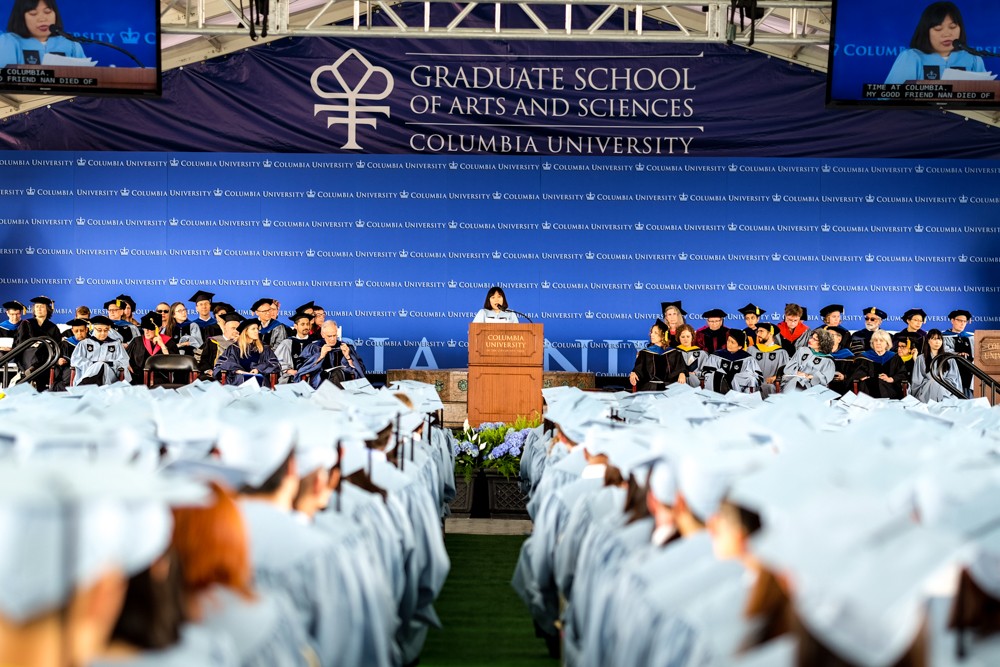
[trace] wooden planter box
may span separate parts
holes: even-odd
[[[486,472],[485,476],[488,487],[490,517],[504,519],[525,519],[529,518],[526,506],[526,500],[521,491],[519,479],[515,476],[509,479],[497,473]]]
[[[451,516],[458,518],[468,518],[472,510],[473,496],[473,486],[475,482],[475,477],[468,483],[461,477],[456,477],[455,485],[456,489],[456,495],[454,499],[450,504]]]

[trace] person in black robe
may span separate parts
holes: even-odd
[[[893,351],[891,338],[887,332],[877,331],[871,335],[871,348],[860,355],[856,363],[851,382],[857,382],[859,391],[876,398],[902,398],[903,394],[902,384],[910,379],[910,374],[904,361]]]
[[[177,345],[179,353],[197,357],[196,352],[201,349],[203,342],[200,327],[188,318],[188,312],[184,302],[174,302],[170,307],[170,312],[165,327],[165,332]]]
[[[305,360],[292,382],[302,381],[308,375],[308,381],[313,388],[319,388],[323,381],[329,381],[339,387],[343,382],[366,377],[366,367],[354,346],[346,341],[339,339],[339,330],[336,322],[328,319],[321,328],[321,340],[313,342],[303,350],[302,354]]]
[[[195,304],[196,317],[190,321],[201,329],[202,336],[202,340],[205,340],[211,336],[218,335],[221,331],[217,323],[217,315],[215,312],[213,301],[215,294],[202,290],[197,290],[188,300]]]
[[[776,388],[775,384],[780,381],[784,373],[784,368],[789,360],[788,354],[780,344],[774,341],[777,334],[777,327],[770,323],[760,322],[757,326],[756,343],[746,350],[753,356],[762,374],[761,392],[765,398],[775,392]]]
[[[679,329],[686,324],[685,318],[687,313],[682,307],[682,302],[679,300],[671,302],[661,302],[661,311],[663,315],[663,320],[667,326],[667,342],[672,347],[676,347],[680,344],[679,337]]]
[[[727,314],[724,310],[716,308],[705,312],[703,316],[706,321],[706,326],[698,330],[696,333],[695,345],[711,354],[719,350],[725,349],[727,336],[729,329],[724,326],[724,320]]]
[[[239,386],[248,381],[256,381],[262,386],[269,386],[269,375],[280,373],[280,364],[272,349],[261,342],[260,331],[260,321],[255,318],[243,320],[237,327],[239,335],[236,342],[228,347],[221,355],[213,372],[217,378],[222,372],[226,372],[226,384]]]
[[[14,347],[33,338],[43,337],[51,339],[59,350],[62,338],[62,334],[57,325],[51,321],[54,305],[52,300],[45,296],[38,296],[30,300],[32,304],[33,317],[22,319],[19,323],[14,338]],[[37,343],[18,356],[17,364],[22,376],[27,376],[48,358],[48,351],[41,343]],[[48,381],[48,377],[37,377],[34,382],[35,387],[41,391]]]
[[[216,336],[212,336],[205,341],[200,351],[198,368],[204,378],[214,378],[214,369],[221,354],[239,337],[238,326],[245,318],[234,309],[216,317],[222,322],[222,333]]]
[[[757,327],[760,317],[767,311],[751,303],[749,303],[738,310],[744,317],[746,327],[742,330],[746,338],[748,347],[754,345],[757,339]]]
[[[25,305],[15,300],[4,303],[3,307],[6,312],[8,320],[0,323],[0,337],[13,337],[16,330],[26,310]]]
[[[951,329],[943,332],[945,352],[959,354],[968,361],[973,362],[974,334],[965,330],[972,317],[971,311],[962,309],[957,309],[950,312],[948,317],[952,325]],[[967,398],[973,398],[972,372],[960,364],[958,368],[964,392]]]
[[[296,375],[307,359],[303,353],[307,346],[319,339],[319,336],[315,336],[310,333],[312,326],[312,317],[311,313],[299,310],[290,318],[294,326],[294,335],[283,340],[274,347],[274,351],[281,364],[281,382],[287,382]]]
[[[717,351],[708,357],[702,367],[705,379],[705,387],[723,395],[732,390],[744,393],[753,393],[759,391],[762,373],[754,358],[746,349],[746,336],[741,330],[732,329],[727,332],[726,348]]]
[[[851,346],[852,351],[857,355],[871,349],[870,341],[872,336],[875,331],[881,330],[881,324],[888,317],[886,312],[876,307],[869,307],[862,310],[865,326],[863,329],[853,332]]]
[[[145,364],[150,357],[160,355],[179,354],[176,342],[161,329],[162,318],[154,311],[144,316],[140,322],[142,335],[133,339],[126,347],[126,352],[129,358],[129,367],[133,385],[143,384]],[[164,371],[156,373],[155,382],[160,383],[170,383],[178,381],[171,377],[172,373]]]
[[[629,376],[631,384],[639,391],[661,391],[671,384],[686,381],[684,360],[679,351],[669,346],[666,340],[667,324],[658,318],[651,328],[649,334],[650,343],[643,349],[638,352],[633,369]]]
[[[71,375],[71,359],[77,345],[90,336],[89,320],[78,318],[66,322],[69,327],[68,336],[64,336],[60,342],[61,355],[54,370],[52,387],[52,391],[63,391],[70,385]]]
[[[926,332],[922,330],[922,326],[928,317],[923,309],[915,308],[906,311],[901,319],[906,324],[906,328],[898,332],[893,335],[893,341],[894,347],[898,346],[900,342],[904,337],[910,339],[916,354],[920,354],[923,351]]]
[[[103,304],[108,313],[108,317],[112,322],[112,330],[116,335],[111,336],[120,338],[121,342],[126,345],[134,338],[140,335],[139,328],[124,318],[127,301],[117,297]]]
[[[852,389],[850,379],[853,375],[857,358],[850,349],[843,347],[842,328],[828,325],[824,329],[830,333],[833,340],[833,348],[829,356],[834,360],[835,370],[833,380],[827,384],[828,388],[842,395]]]
[[[852,335],[848,330],[841,325],[844,308],[842,304],[831,304],[824,307],[820,310],[820,315],[827,330],[838,333],[840,337],[839,349],[844,350],[850,348]]]

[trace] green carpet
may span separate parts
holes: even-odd
[[[523,666],[556,667],[560,662],[548,658],[544,642],[536,638],[530,614],[509,584],[524,536],[493,536],[448,534],[445,541],[451,560],[451,571],[442,593],[435,606],[444,626],[443,630],[431,630],[421,657],[421,667]]]

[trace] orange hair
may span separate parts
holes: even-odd
[[[174,520],[173,547],[180,562],[184,589],[188,592],[197,594],[214,585],[222,585],[235,591],[247,599],[253,599],[252,576],[247,530],[241,513],[231,494],[218,484],[211,482],[212,503],[205,507],[187,507],[173,510]]]

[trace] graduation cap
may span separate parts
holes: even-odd
[[[761,321],[762,322],[758,322],[755,328],[758,329],[765,329],[769,331],[773,335],[777,332],[777,328],[773,324]]]
[[[44,296],[36,296],[30,300],[31,303],[36,304],[40,304],[45,305],[51,308],[54,304],[51,298]]]
[[[718,318],[724,319],[728,315],[723,309],[715,308],[710,310],[706,311],[702,314],[703,319]]]
[[[668,307],[672,306],[676,308],[680,312],[681,316],[686,316],[687,312],[682,308],[682,302],[679,300],[672,302],[661,302],[661,312],[665,312]]]
[[[98,325],[113,326],[113,321],[109,318],[102,315],[91,317],[90,324],[95,326]]]
[[[289,317],[289,320],[294,323],[298,322],[301,319],[312,319],[313,315],[309,313],[304,312],[298,309],[293,315]]]
[[[14,300],[15,301],[10,301],[3,304],[3,308],[6,310],[19,310],[22,312],[26,311],[26,306],[18,301]]]
[[[78,319],[73,319],[67,322],[66,321],[66,325],[72,328],[72,327],[85,326],[89,326],[90,322],[86,319],[76,318]]]
[[[649,490],[658,501],[662,504],[672,507],[675,503],[677,492],[677,480],[672,466],[667,459],[659,459],[654,465],[649,478],[648,486]]]
[[[904,313],[902,317],[902,321],[906,322],[916,315],[920,315],[925,321],[927,318],[927,314],[923,309],[917,308],[913,308],[908,310]]]
[[[843,313],[844,309],[844,306],[840,304],[833,304],[823,307],[820,311],[820,317],[825,318],[832,313],[837,312]]]
[[[742,314],[747,315],[752,314],[760,317],[765,311],[759,307],[751,303],[749,303],[737,311]]]
[[[256,413],[253,418],[229,421],[221,426],[216,446],[219,452],[222,463],[244,471],[246,485],[253,488],[259,487],[277,471],[293,451],[295,440],[295,428],[290,420],[277,417],[272,412],[263,414]],[[266,431],[267,437],[259,436]]]
[[[238,332],[242,332],[251,326],[256,326],[260,327],[260,320],[256,318],[248,318],[241,321],[237,328]]]
[[[136,303],[132,297],[126,294],[121,294],[115,298],[125,304],[129,305],[134,312],[137,306]]]
[[[197,304],[198,302],[203,301],[210,301],[210,303],[216,294],[208,292],[207,291],[199,290],[189,298],[189,301]]]
[[[878,317],[883,320],[887,319],[888,316],[886,312],[876,307],[865,308],[862,312],[862,315],[874,315]]]
[[[728,338],[732,338],[742,348],[746,343],[746,334],[742,330],[736,329],[729,329],[727,334]]]
[[[224,322],[230,322],[232,321],[241,322],[246,319],[246,318],[234,310],[232,311],[228,311],[223,315],[219,318]]]
[[[105,302],[103,305],[105,309],[109,308],[113,305],[119,308],[123,308],[125,302],[117,297]]]
[[[653,326],[657,328],[662,332],[668,332],[668,327],[662,319],[658,318],[654,322]]]
[[[261,306],[265,305],[269,305],[273,304],[273,299],[267,298],[261,298],[256,301],[252,304],[251,310],[254,311],[258,310]]]
[[[157,333],[162,325],[162,318],[160,314],[154,311],[152,311],[142,317],[140,323],[140,329],[155,331]]]
[[[302,311],[314,309],[316,307],[314,301],[310,301],[299,306],[295,309],[297,313]]]
[[[970,311],[962,309],[957,309],[959,310],[954,310],[949,313],[948,318],[953,319],[957,317],[964,316],[969,320],[973,319]],[[5,303],[5,308],[9,307]]]

